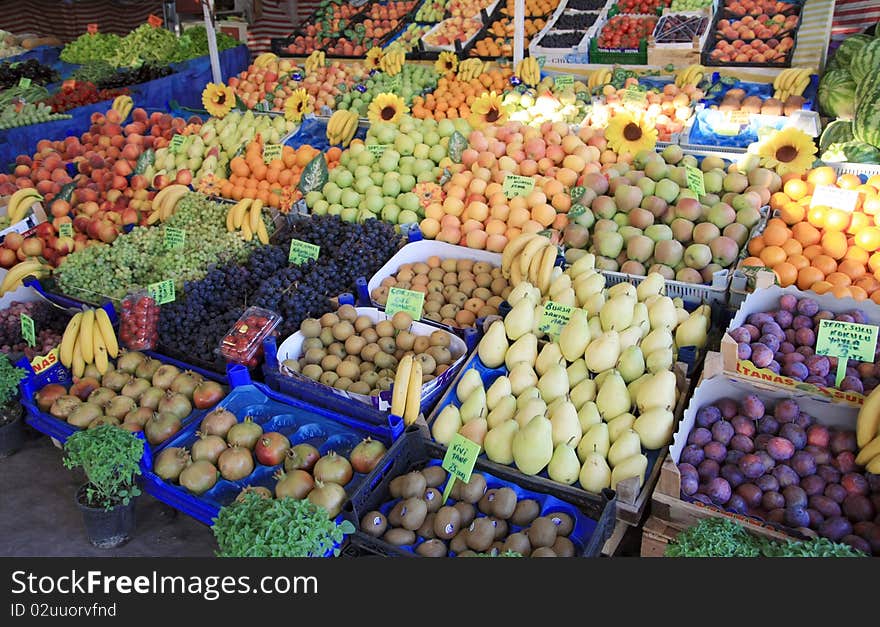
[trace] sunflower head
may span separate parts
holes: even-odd
[[[758,142],[754,148],[761,160],[761,166],[775,171],[780,175],[791,173],[801,174],[810,168],[814,161],[817,148],[812,138],[805,133],[795,128],[792,127],[772,132]]]
[[[475,129],[494,124],[501,125],[507,121],[508,116],[508,112],[503,103],[502,96],[494,91],[480,95],[471,106],[471,114],[469,118],[470,125]]]
[[[438,60],[435,63],[435,70],[442,76],[451,73],[456,73],[458,66],[458,58],[453,52],[445,51],[440,53]]]
[[[418,184],[413,188],[413,192],[419,197],[419,201],[422,207],[426,208],[434,203],[441,203],[443,200],[443,193],[442,188],[438,184],[430,182],[423,182]]]
[[[233,107],[235,103],[235,95],[232,88],[222,83],[208,83],[205,88],[202,95],[202,101],[203,105],[210,115],[219,118],[223,118]]]
[[[312,112],[309,95],[305,89],[301,88],[294,91],[286,100],[284,106],[284,114],[287,121],[300,122],[305,115]]]
[[[626,154],[634,155],[644,150],[653,150],[657,140],[657,129],[646,120],[634,117],[625,112],[619,112],[612,117],[605,130],[605,136],[609,146],[613,151],[621,155]]]
[[[371,122],[386,122],[395,124],[400,121],[401,117],[410,110],[403,99],[395,94],[386,92],[378,94],[371,102],[368,109],[368,117]]]
[[[368,70],[376,70],[380,69],[381,63],[383,56],[383,49],[377,46],[374,46],[367,51],[366,56],[366,65]]]

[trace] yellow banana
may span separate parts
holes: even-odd
[[[542,294],[546,294],[549,290],[552,276],[552,272],[557,258],[557,250],[555,246],[551,244],[545,250],[540,263],[537,275],[537,281],[536,285],[540,290]]]
[[[880,387],[873,390],[864,400],[864,402],[858,414],[856,431],[857,435],[857,444],[860,449],[866,446],[877,436],[880,429]]]
[[[532,256],[527,273],[523,274],[531,284],[537,287],[538,285],[538,275],[544,256],[545,256],[548,245],[544,245]]]
[[[269,244],[269,235],[264,222],[261,218],[258,222],[258,226],[256,232],[257,237],[262,244]]]
[[[78,335],[74,346],[72,358],[71,371],[75,378],[79,378],[83,376],[85,367],[85,363],[82,352],[82,338]]]
[[[13,193],[9,201],[7,208],[7,215],[10,219],[10,223],[13,224],[23,219],[32,205],[36,202],[43,200],[43,196],[33,188],[22,188]]]
[[[531,240],[538,236],[536,233],[522,233],[507,243],[502,252],[501,266],[502,276],[507,279],[510,275],[511,266],[515,261],[517,257]]]
[[[243,221],[241,227],[241,231],[245,241],[252,241],[253,237],[253,232],[250,228],[249,221]]]
[[[236,229],[242,228],[246,211],[249,208],[252,201],[251,199],[243,199],[237,203],[234,208],[233,224]]]
[[[407,394],[410,373],[413,365],[413,355],[405,355],[398,365],[392,390],[392,400],[390,410],[392,414],[403,417],[406,408]]]
[[[875,457],[880,456],[880,435],[878,435],[865,446],[860,449],[855,459],[856,465],[864,466]]]
[[[227,212],[226,219],[226,224],[227,232],[231,232],[235,230],[234,223],[234,210],[236,206],[231,204]]]
[[[252,233],[257,233],[258,223],[261,222],[262,201],[258,199],[254,199],[251,205],[249,215],[249,226]]]
[[[118,342],[112,324],[106,311],[102,308],[98,308],[95,313],[96,323],[99,331],[102,338],[102,342],[109,357],[116,358],[118,354]]]
[[[59,350],[59,355],[62,365],[69,369],[72,363],[74,349],[83,315],[82,312],[78,312],[70,320],[63,334]]]
[[[875,456],[871,461],[866,464],[866,468],[870,474],[880,474],[880,456]]]
[[[84,311],[79,336],[81,338],[80,349],[83,360],[87,363],[93,363],[94,359],[94,349],[95,313],[93,309],[88,308]]]
[[[403,416],[405,425],[412,425],[418,418],[420,411],[420,406],[422,386],[422,366],[420,360],[414,359],[410,373],[409,382],[406,388],[406,403]]]
[[[23,279],[32,274],[40,278],[44,278],[48,273],[49,269],[36,259],[28,259],[17,264],[8,270],[0,286],[0,295],[16,289],[20,286]]]
[[[524,277],[526,277],[533,257],[549,243],[549,239],[543,236],[539,235],[527,243],[519,258],[520,262],[520,271]]]
[[[102,375],[106,373],[108,369],[108,353],[107,348],[104,342],[103,336],[99,329],[93,334],[93,349],[94,363],[100,374]]]

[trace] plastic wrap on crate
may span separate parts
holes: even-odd
[[[365,436],[380,440],[390,448],[394,432],[391,426],[381,427],[361,423],[345,416],[276,394],[261,384],[251,383],[236,386],[218,405],[208,411],[223,407],[237,416],[239,421],[247,415],[263,427],[265,432],[274,431],[284,433],[292,444],[311,443],[323,454],[333,451],[346,456]],[[276,483],[272,476],[281,466],[264,466],[255,462],[254,471],[243,479],[234,482],[221,478],[209,491],[197,496],[178,485],[164,481],[153,472],[153,454],[147,451],[142,461],[142,470],[146,491],[158,499],[210,526],[220,508],[232,502],[246,486],[261,486],[271,488]],[[196,440],[201,419],[191,423],[168,440],[164,446],[190,448]],[[358,488],[365,475],[356,474],[345,487],[350,496]]]
[[[309,145],[321,151],[325,151],[331,147],[326,134],[329,117],[323,116],[306,116],[299,128],[283,143],[297,149],[304,145]],[[366,135],[366,126],[362,127],[359,126],[355,134],[355,138],[365,139]]]
[[[360,519],[369,511],[377,510],[386,515],[398,499],[391,499],[388,488],[391,480],[410,471],[440,465],[444,454],[441,449],[425,441],[417,430],[410,430],[396,442],[386,456],[368,477],[362,486],[343,510],[343,515],[355,525],[358,531],[353,538],[357,545],[371,553],[399,557],[417,557],[413,550],[418,544],[407,546],[395,546],[359,531]],[[568,500],[548,490],[526,487],[518,480],[497,475],[480,460],[472,472],[483,474],[486,479],[488,490],[507,486],[515,491],[518,499],[536,499],[541,506],[541,516],[555,513],[566,513],[572,517],[575,524],[572,532],[569,536],[576,548],[576,555],[580,557],[597,557],[613,530],[616,516],[614,491],[608,490],[587,500]],[[520,529],[513,526],[511,533]],[[444,484],[437,489],[443,491]]]

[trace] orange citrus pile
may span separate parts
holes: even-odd
[[[418,96],[413,99],[412,112],[413,117],[421,119],[433,118],[439,120],[450,118],[463,118],[467,119],[470,115],[470,106],[480,95],[493,91],[501,95],[507,85],[511,73],[509,69],[494,68],[469,81],[461,81],[454,76],[440,77],[436,90],[424,96]]]

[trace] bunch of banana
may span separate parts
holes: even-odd
[[[269,240],[268,232],[262,217],[263,202],[258,199],[243,199],[230,207],[227,213],[226,222],[227,231],[232,232],[240,229],[243,237],[247,241],[252,241],[255,234],[261,243],[268,244]]]
[[[267,52],[259,55],[254,59],[253,65],[260,68],[263,68],[278,60],[278,56],[271,52]]]
[[[133,107],[133,101],[131,97],[127,95],[120,95],[114,99],[111,108],[119,113],[123,121],[127,118]]]
[[[856,437],[859,450],[855,460],[856,464],[865,467],[871,474],[880,474],[880,386],[866,397],[857,417]]]
[[[59,349],[59,357],[63,365],[69,369],[75,377],[82,377],[86,364],[94,364],[102,376],[109,370],[109,358],[115,358],[118,354],[118,342],[108,315],[103,308],[94,309],[87,308],[74,315],[65,329]]]
[[[540,67],[535,57],[528,57],[523,59],[515,69],[515,75],[526,85],[534,87],[540,83]]]
[[[501,267],[503,276],[508,279],[513,288],[523,281],[528,281],[539,289],[542,294],[546,294],[550,287],[558,250],[548,237],[534,233],[524,233],[510,241],[505,247],[502,253],[502,263]]]
[[[458,66],[457,77],[460,81],[469,81],[479,76],[484,70],[484,63],[480,59],[472,58],[460,62]]]
[[[43,200],[43,196],[37,192],[35,188],[21,188],[11,195],[7,208],[7,215],[10,220],[10,224],[14,224],[24,219],[35,202],[39,202]]]
[[[159,221],[165,222],[174,214],[177,204],[184,195],[190,191],[188,186],[180,184],[172,184],[160,190],[152,200],[152,212],[148,218],[147,223],[151,225]]]
[[[358,126],[358,114],[350,110],[338,110],[333,113],[328,122],[326,134],[328,140],[331,145],[340,145],[344,148],[348,146],[356,133]]]
[[[22,280],[31,274],[40,280],[49,276],[52,270],[51,266],[43,263],[37,258],[29,258],[11,267],[8,271],[0,284],[0,296],[8,292],[13,291],[22,285]]]
[[[305,70],[310,73],[325,65],[325,52],[321,50],[314,50],[307,58],[305,62]]]
[[[813,68],[790,68],[782,71],[778,74],[773,83],[774,91],[774,98],[785,102],[791,95],[801,96],[806,89],[810,85],[811,76],[814,72]]]
[[[405,425],[410,426],[417,420],[420,409],[422,385],[422,368],[421,361],[414,360],[412,355],[406,355],[401,359],[396,372],[392,392],[391,414],[403,417]]]
[[[405,60],[405,52],[400,46],[395,46],[386,50],[380,61],[380,68],[382,72],[390,76],[394,76],[402,70]]]
[[[610,69],[600,69],[590,72],[587,83],[587,87],[591,90],[598,87],[601,87],[611,82],[612,72]]]
[[[703,80],[705,73],[705,67],[699,64],[693,64],[681,70],[675,74],[674,82],[677,87],[682,88],[691,85],[696,86]]]

